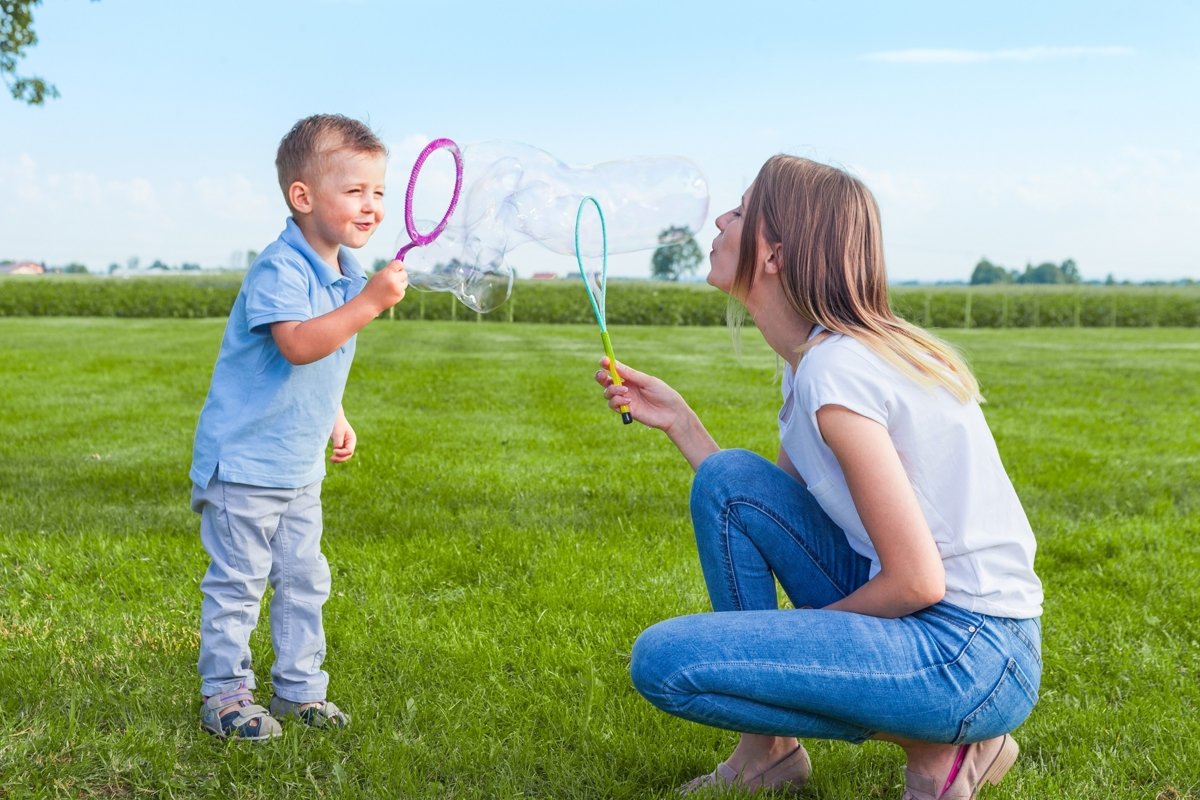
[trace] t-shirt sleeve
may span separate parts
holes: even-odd
[[[887,427],[892,404],[893,392],[889,376],[882,371],[881,367],[849,347],[833,342],[810,350],[803,363],[804,396],[807,413],[813,417],[822,406],[839,405]]]
[[[253,273],[246,282],[246,318],[248,330],[258,333],[263,326],[282,321],[304,321],[314,317],[309,292],[309,282],[313,277],[308,266],[286,258],[262,260],[252,267]]]

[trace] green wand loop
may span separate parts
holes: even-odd
[[[576,258],[581,277],[600,330],[602,344],[609,362],[609,372],[614,385],[622,385],[622,381],[616,367],[616,359],[609,334],[607,330],[605,316],[605,304],[607,280],[607,233],[603,212],[597,200],[591,196],[585,196],[581,201],[577,211],[574,236]],[[580,243],[580,225],[584,208],[589,202],[593,205],[599,217],[601,234],[601,269],[598,282],[599,298],[584,267]],[[620,408],[623,424],[631,424],[633,419],[628,406],[623,404]]]

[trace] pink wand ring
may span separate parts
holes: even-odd
[[[405,198],[405,220],[406,230],[411,241],[400,249],[395,256],[396,260],[403,260],[404,255],[413,247],[428,245],[438,238],[447,225],[455,209],[460,196],[463,180],[463,165],[461,152],[457,144],[449,138],[438,138],[429,143],[421,152],[416,161],[410,176]],[[415,186],[424,163],[429,156],[440,148],[449,150],[455,162],[455,184],[448,208],[441,220],[429,233],[423,234],[417,229],[413,209],[413,202]]]

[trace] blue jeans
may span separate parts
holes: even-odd
[[[844,536],[802,484],[769,461],[746,451],[724,450],[707,457],[698,470],[692,487],[691,510],[702,567],[714,612],[665,620],[644,631],[633,646],[631,672],[636,689],[657,707],[682,718],[738,732],[861,741],[882,733],[928,742],[963,743],[984,740],[1013,730],[1027,717],[1036,701],[1041,672],[1039,620],[989,617],[943,602],[895,620],[821,608],[853,592],[868,579],[869,561],[853,551]],[[796,609],[777,609],[776,578]]]
[[[259,619],[262,598],[269,580],[274,592],[270,605],[270,626],[275,659],[271,670],[275,695],[297,703],[325,700],[329,674],[320,669],[327,651],[321,610],[330,593],[330,568],[321,551],[321,481],[299,489],[266,488],[226,482],[213,477],[207,487],[193,486],[192,509],[201,515],[201,539],[211,561],[200,585],[202,594],[199,667],[202,695],[211,696],[244,684],[253,690],[257,682],[251,664],[250,636]]]

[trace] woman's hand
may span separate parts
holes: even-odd
[[[619,385],[615,384],[609,371],[609,359],[604,356],[601,360],[602,369],[596,372],[595,379],[604,388],[609,407],[618,412],[622,406],[628,406],[633,418],[644,425],[669,432],[671,428],[688,409],[684,400],[677,392],[662,380],[617,362],[617,369],[623,383]]]
[[[609,359],[605,357],[600,360],[603,368],[595,373],[595,380],[604,388],[609,407],[618,412],[622,406],[627,406],[632,417],[646,426],[665,432],[694,469],[709,455],[719,448],[682,396],[665,382],[653,376],[638,371],[618,362],[616,366],[622,381],[622,385],[616,385],[608,371]]]

